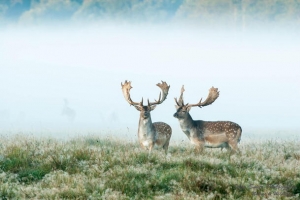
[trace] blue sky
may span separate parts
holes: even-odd
[[[137,23],[130,21],[124,24],[110,19],[104,23],[95,23],[94,19],[74,22],[75,16],[75,9],[77,13],[87,1],[62,1],[39,1],[32,1],[27,11],[20,11],[17,18],[2,14],[5,24],[0,31],[0,90],[2,94],[0,100],[0,120],[2,129],[18,128],[23,129],[61,129],[72,127],[84,130],[116,129],[128,127],[133,130],[137,128],[139,114],[134,108],[129,106],[122,96],[120,83],[130,79],[133,85],[132,94],[133,101],[140,101],[142,97],[152,99],[157,98],[160,91],[155,84],[163,80],[172,86],[166,101],[152,112],[152,121],[165,121],[175,129],[179,129],[178,121],[172,116],[175,111],[174,97],[178,97],[181,86],[185,85],[185,102],[196,103],[201,97],[205,98],[211,85],[220,89],[220,97],[213,105],[202,108],[192,108],[191,114],[194,119],[211,120],[229,120],[239,123],[245,131],[252,129],[263,129],[282,130],[299,129],[300,107],[298,102],[300,97],[300,55],[300,41],[297,31],[277,28],[269,30],[263,27],[244,31],[231,28],[225,29],[220,26],[209,28],[198,25],[188,26],[179,23],[175,25],[171,22],[157,23],[146,18],[152,22]],[[45,15],[44,5],[59,11],[64,5],[73,13],[68,17],[58,16],[68,22],[57,25],[48,21],[54,14]],[[71,122],[61,112],[64,106],[64,99],[68,99],[68,106],[76,112],[75,120]],[[11,1],[10,6],[19,4],[25,6],[25,1]],[[166,17],[154,15],[152,19],[167,19],[166,15],[160,14]],[[23,18],[32,16],[28,22]],[[151,10],[151,6],[143,7]],[[174,12],[173,18],[179,14]]]

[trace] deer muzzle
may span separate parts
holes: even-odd
[[[178,118],[178,116],[177,112],[175,113],[174,113],[173,117]]]

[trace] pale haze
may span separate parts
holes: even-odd
[[[57,28],[9,28],[0,32],[0,67],[1,71],[0,90],[2,94],[0,100],[0,121],[2,130],[62,130],[66,129],[99,131],[104,130],[129,129],[135,132],[138,124],[139,113],[125,101],[121,91],[121,82],[128,80],[132,81],[131,96],[134,101],[157,99],[160,91],[156,84],[162,80],[167,82],[171,87],[167,100],[152,112],[152,121],[163,121],[169,123],[175,130],[179,130],[178,120],[173,117],[175,110],[174,97],[179,97],[181,86],[185,84],[184,100],[188,103],[197,103],[200,98],[205,98],[211,85],[220,89],[220,96],[212,105],[202,108],[192,108],[191,114],[194,119],[211,120],[230,120],[240,124],[245,132],[247,129],[294,130],[299,129],[300,68],[300,39],[296,35],[285,33],[267,32],[202,31],[198,29],[183,29],[171,27],[155,26],[116,26],[96,27],[90,26],[82,28],[77,27]],[[62,113],[66,98],[68,107],[75,112],[73,119]]]

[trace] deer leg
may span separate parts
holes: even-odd
[[[152,144],[149,144],[148,148],[149,150],[149,155],[148,155],[150,158],[150,155],[154,146],[154,142],[150,143]]]
[[[195,149],[195,153],[199,153],[197,154],[202,153],[204,152],[204,143],[200,142],[199,141],[196,145]]]
[[[225,147],[224,147],[228,153],[229,152],[231,151],[231,147],[229,146]],[[221,150],[222,150],[222,149],[221,148]]]
[[[235,141],[230,141],[228,144],[230,148],[230,154],[238,153],[239,151],[239,150],[237,146],[237,142]]]
[[[165,154],[167,155],[169,143],[169,139],[163,146],[164,151],[165,149]]]
[[[199,154],[200,150],[200,148],[197,144],[197,146],[195,146],[194,153],[195,154]]]
[[[147,150],[147,147],[144,146],[142,142],[140,142],[140,147],[141,145],[142,149]]]
[[[241,130],[241,129],[236,132],[238,132],[236,137],[233,139],[229,140],[228,145],[231,147],[232,151],[231,153],[234,154],[236,153],[241,154],[241,152],[238,147],[238,144],[240,140]]]

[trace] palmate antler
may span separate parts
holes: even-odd
[[[143,106],[143,98],[142,101],[140,103],[132,101],[131,97],[130,96],[130,89],[132,88],[131,83],[130,81],[125,80],[124,84],[121,83],[122,89],[123,94],[126,101],[131,105],[136,105]],[[168,93],[170,86],[168,86],[166,82],[162,81],[162,83],[158,83],[157,85],[162,91],[163,92],[159,94],[159,98],[156,102],[156,99],[155,102],[149,102],[149,98],[148,101],[148,106],[150,106],[160,104],[165,100],[168,94]]]
[[[139,104],[143,105],[143,98],[142,101],[140,103],[134,102],[132,100],[130,96],[130,89],[132,88],[131,83],[130,81],[125,80],[124,84],[123,85],[121,81],[122,90],[125,100],[131,105],[141,105]]]
[[[149,98],[148,101],[148,106],[150,106],[160,104],[165,100],[168,94],[168,93],[170,86],[171,85],[167,86],[169,85],[165,82],[163,80],[162,83],[155,84],[162,90],[162,94],[160,91],[159,98],[158,100],[155,100],[155,102],[149,102]]]
[[[202,102],[202,97],[200,100],[197,104],[187,104],[186,107],[192,107],[197,106],[201,108],[201,107],[206,106],[211,104],[219,97],[219,93],[218,88],[211,87],[209,91],[209,92],[208,96],[204,102]],[[181,93],[179,100],[178,102],[177,99],[176,97],[175,100],[175,101],[178,106],[182,106],[184,105],[183,98],[184,86],[182,86]]]
[[[201,103],[202,97],[199,103],[194,105],[192,104],[187,105],[189,106],[197,106],[201,107],[206,106],[211,104],[219,97],[219,93],[218,88],[211,87],[209,91],[209,94],[205,101]]]

